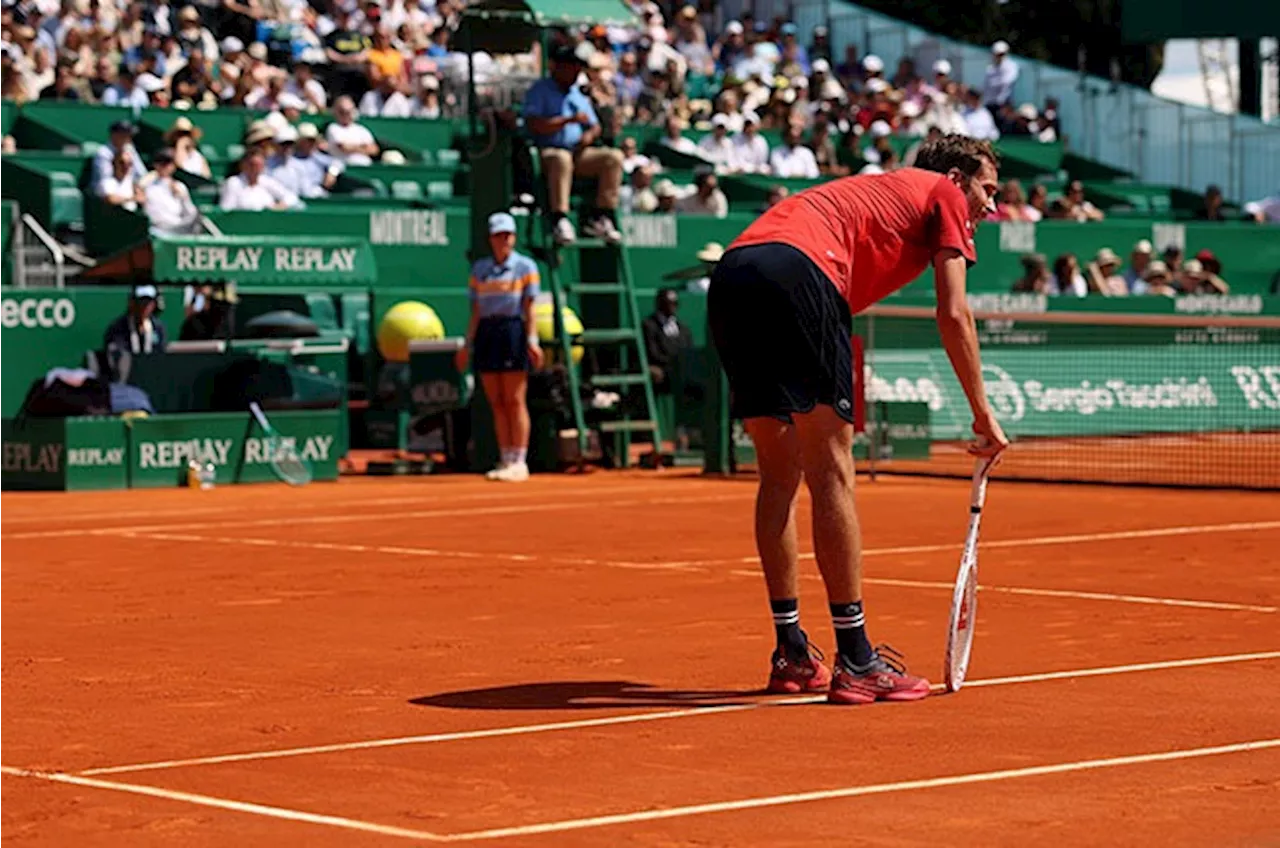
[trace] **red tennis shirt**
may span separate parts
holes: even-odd
[[[779,202],[750,225],[729,247],[779,242],[797,248],[809,257],[839,289],[854,315],[910,282],[930,266],[939,249],[956,248],[971,265],[976,261],[973,227],[965,194],[943,174],[914,168],[904,168],[887,174],[846,177],[816,186]]]

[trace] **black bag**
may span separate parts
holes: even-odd
[[[22,404],[18,417],[55,418],[112,414],[111,392],[108,383],[96,377],[88,377],[79,387],[55,379],[47,387],[43,375],[32,383]]]
[[[272,401],[268,406],[276,406],[293,396],[293,385],[287,368],[279,364],[251,358],[236,360],[223,369],[213,378],[212,411],[246,411],[251,400],[261,403]]]

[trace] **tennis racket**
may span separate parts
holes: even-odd
[[[970,659],[976,621],[977,583],[977,548],[981,516],[990,472],[996,463],[998,457],[985,457],[976,461],[972,482],[968,531],[954,588],[949,620],[944,673],[947,692],[957,692],[963,684]]]
[[[270,467],[278,479],[295,486],[304,485],[312,481],[312,471],[309,463],[301,459],[291,445],[287,445],[278,433],[273,428],[257,402],[250,402],[249,407],[265,437],[265,447]]]

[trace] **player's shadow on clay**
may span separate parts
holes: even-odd
[[[410,699],[410,703],[421,706],[458,709],[493,710],[594,709],[673,707],[691,708],[724,706],[753,703],[766,694],[764,690],[740,691],[716,690],[672,690],[630,681],[561,681],[531,683],[447,692]]]

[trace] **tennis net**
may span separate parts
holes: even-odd
[[[997,477],[1058,481],[1271,489],[1280,488],[1280,318],[1079,312],[1027,313],[976,312],[987,396],[1013,444],[997,470]],[[861,434],[864,471],[969,476],[973,466],[964,444],[972,438],[970,410],[938,337],[932,308],[877,306],[855,318],[855,331],[861,343],[866,432]]]

